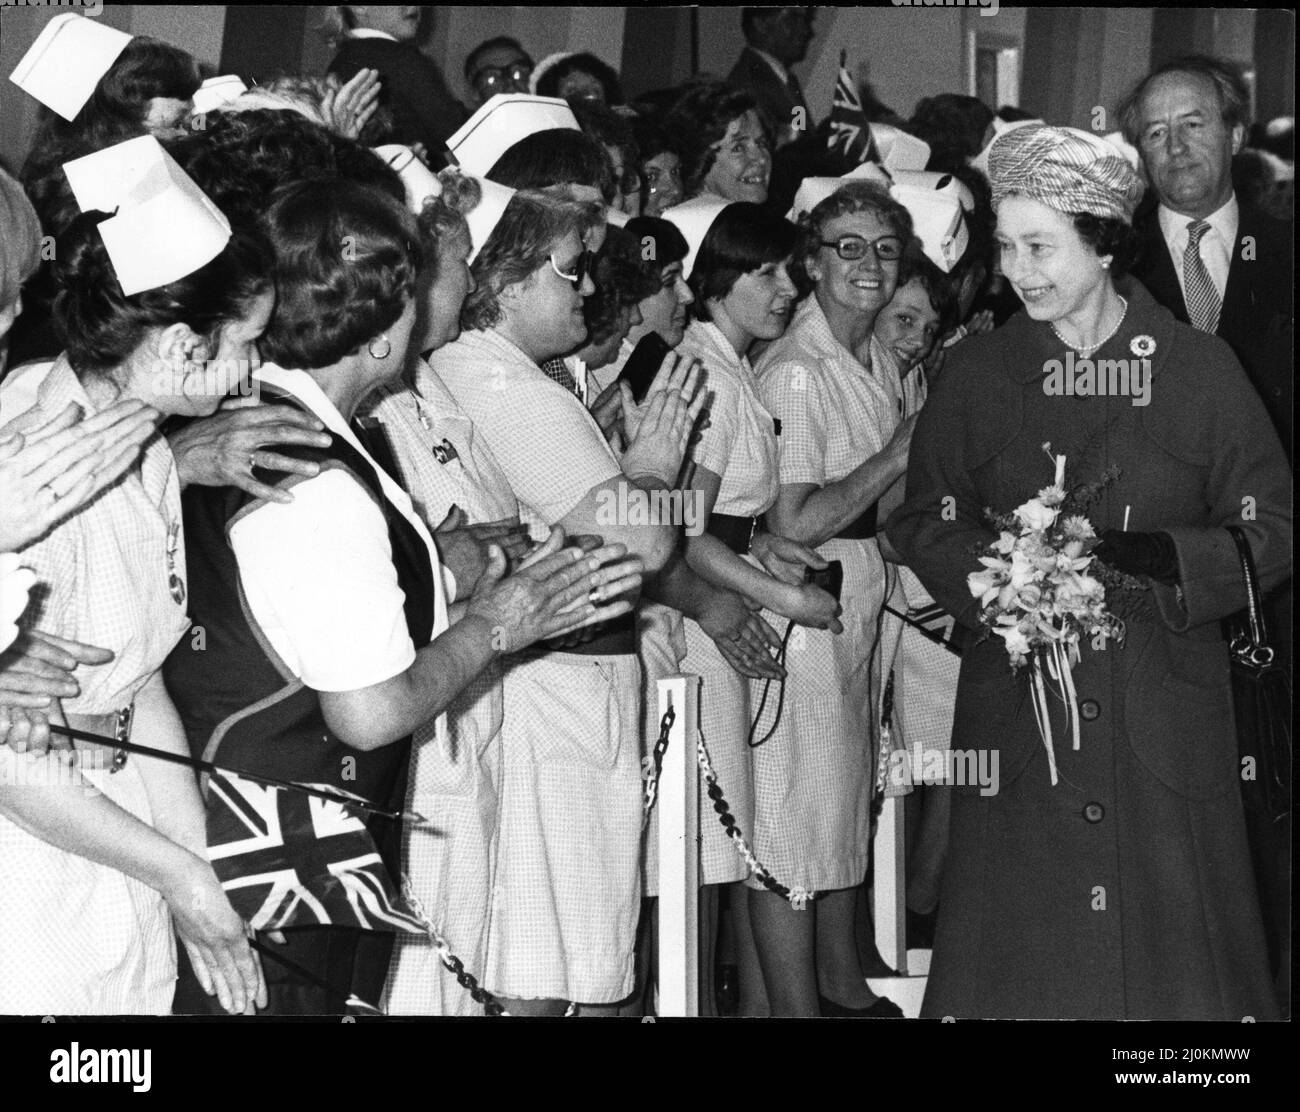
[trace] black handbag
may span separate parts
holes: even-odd
[[[1292,709],[1291,677],[1277,661],[1275,650],[1269,644],[1258,580],[1249,542],[1240,527],[1230,526],[1228,530],[1237,548],[1248,595],[1247,609],[1226,622],[1230,653],[1231,682],[1242,772],[1243,802],[1248,812],[1271,822],[1281,822],[1291,811]]]

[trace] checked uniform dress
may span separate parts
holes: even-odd
[[[640,906],[640,669],[634,652],[594,656],[583,652],[532,651],[509,658],[504,679],[503,758],[495,880],[490,897],[485,986],[496,995],[528,999],[557,999],[594,1004],[619,1002],[631,993],[634,981],[634,941]],[[430,364],[492,451],[520,505],[521,518],[538,542],[597,485],[623,473],[595,422],[572,392],[548,378],[522,350],[495,331],[470,331],[432,354]]]
[[[870,807],[877,728],[877,644],[882,603],[889,593],[885,566],[876,539],[830,539],[816,549],[821,556],[843,562],[841,634],[801,627],[794,628],[786,657],[787,681],[783,714],[774,735],[753,753],[756,808],[754,850],[759,859],[788,887],[830,891],[857,886],[865,876],[869,856]],[[780,424],[780,483],[826,485],[840,480],[885,447],[901,419],[884,378],[898,375],[891,357],[873,337],[870,367],[865,366],[834,339],[815,295],[802,303],[785,334],[765,352],[758,366],[758,393]],[[771,727],[770,710],[760,724],[759,737]],[[769,618],[782,633],[786,622],[774,615]]]
[[[423,907],[469,972],[480,978],[485,963],[489,893],[492,887],[502,760],[503,694],[500,663],[494,661],[449,705],[445,741],[428,725],[414,731],[406,807],[432,819],[429,827],[408,826],[404,831],[403,866]],[[422,360],[416,365],[416,390],[384,388],[377,392],[368,413],[381,421],[411,501],[432,531],[456,504],[473,525],[518,518],[518,504],[492,454],[440,380]],[[384,1001],[389,1015],[482,1015],[482,1009],[443,965],[430,939],[405,934],[396,940]]]

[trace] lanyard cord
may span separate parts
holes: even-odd
[[[786,678],[782,675],[780,682],[776,717],[769,731],[757,743],[753,739],[766,704],[772,680],[769,676],[764,682],[763,694],[748,735],[747,742],[749,748],[754,749],[766,743],[775,732],[780,722],[783,706]],[[787,647],[795,622],[790,620],[784,633],[779,651],[775,660],[784,670]]]

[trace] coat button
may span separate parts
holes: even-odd
[[[1081,717],[1087,721],[1092,721],[1098,718],[1100,714],[1100,707],[1096,700],[1086,699],[1081,702],[1079,707]]]
[[[1083,816],[1088,823],[1095,824],[1099,823],[1103,820],[1105,812],[1103,806],[1095,801],[1086,805],[1083,810]]]

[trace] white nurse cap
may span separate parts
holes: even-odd
[[[702,195],[665,210],[661,216],[675,225],[682,234],[688,244],[688,253],[683,262],[683,277],[689,279],[703,241],[718,216],[732,202],[710,195]]]
[[[555,129],[581,130],[571,109],[564,99],[518,94],[498,94],[487,100],[447,142],[447,147],[464,173],[483,177],[508,149],[521,140],[540,131]]]
[[[74,14],[57,15],[48,22],[9,78],[26,92],[68,121],[74,119],[89,99],[98,84],[134,37],[100,22]]]
[[[232,235],[228,219],[151,135],[144,135],[66,163],[63,167],[81,211],[97,210],[116,213],[97,226],[125,296],[129,296],[174,282],[203,267],[222,251]]]

